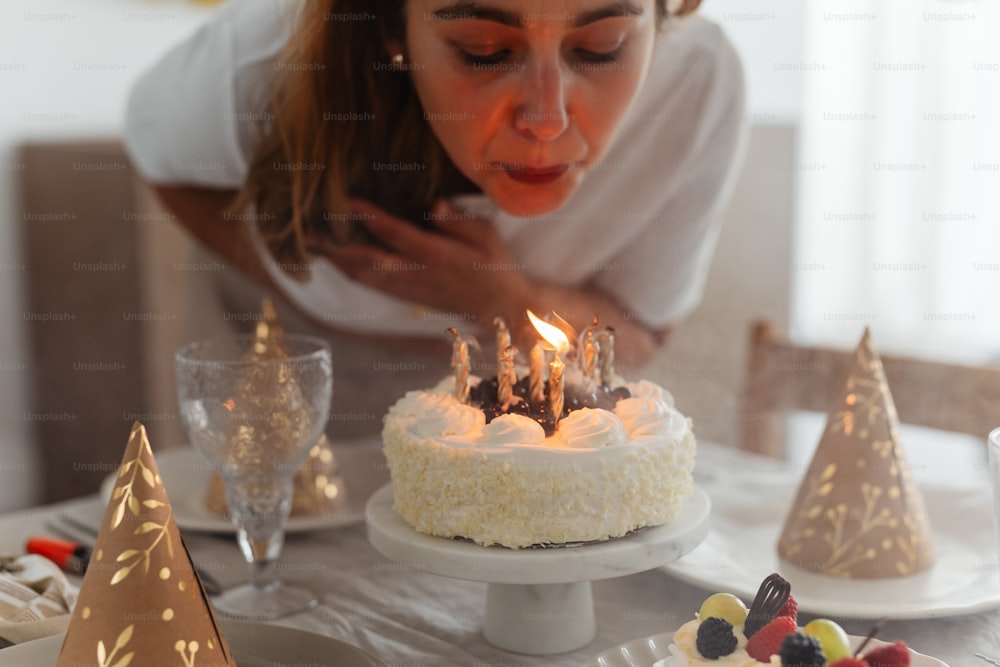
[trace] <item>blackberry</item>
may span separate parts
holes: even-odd
[[[732,624],[724,619],[716,617],[709,617],[700,624],[697,634],[696,646],[700,654],[707,659],[714,660],[734,652],[738,643],[734,633]]]
[[[823,667],[826,663],[826,658],[817,639],[809,635],[800,632],[796,632],[786,636],[782,642],[779,654],[783,665],[794,667]]]

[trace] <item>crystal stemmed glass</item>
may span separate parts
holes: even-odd
[[[253,335],[225,337],[191,343],[180,348],[174,357],[181,419],[194,447],[206,456],[224,481],[227,500],[238,537],[238,544],[250,567],[250,581],[213,599],[217,611],[235,617],[265,620],[283,617],[315,606],[319,602],[313,591],[279,581],[276,566],[283,544],[285,523],[291,506],[293,477],[322,433],[328,419],[332,393],[332,364],[329,346],[321,339],[285,334],[281,341],[281,354],[254,354],[254,345],[260,342]]]

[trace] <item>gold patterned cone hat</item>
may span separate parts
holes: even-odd
[[[857,350],[844,388],[830,413],[825,430],[784,525],[778,545],[779,555],[795,565],[825,574],[849,578],[886,578],[913,574],[932,566],[935,552],[924,502],[900,448],[898,418],[882,365],[866,329]]]
[[[305,462],[299,467],[293,479],[293,495],[290,513],[293,516],[317,516],[332,511],[343,503],[345,498],[344,483],[331,444],[325,435],[321,435],[319,441],[311,449]],[[224,482],[218,474],[212,473],[204,502],[209,510],[221,515],[228,516],[229,509],[226,499]]]
[[[94,550],[57,663],[57,667],[159,667],[236,666],[180,535],[143,426],[137,421],[134,425]]]
[[[284,330],[278,320],[277,311],[270,299],[266,297],[262,300],[261,316],[255,328],[254,341],[244,357],[245,360],[262,360],[288,358],[289,353],[284,343]]]
[[[344,486],[330,442],[324,434],[310,450],[307,458],[297,471],[293,481],[293,495],[291,511],[292,516],[313,516],[331,511],[344,500]],[[243,359],[248,361],[284,359],[290,356],[284,341],[284,330],[278,319],[276,310],[270,299],[266,298],[262,302],[261,317],[256,326],[253,340]],[[212,511],[224,515],[228,514],[224,482],[218,474],[212,473],[204,504]],[[278,386],[292,396],[297,389],[290,380]],[[254,393],[253,384],[259,382],[261,378],[255,377],[249,379],[247,394]],[[287,404],[279,407],[287,408]]]

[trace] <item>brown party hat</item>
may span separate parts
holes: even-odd
[[[777,547],[780,556],[798,566],[825,574],[850,578],[885,578],[912,574],[930,567],[934,561],[934,547],[924,502],[904,459],[899,440],[898,418],[882,365],[866,330],[858,347],[844,387],[828,418],[826,428],[788,515]]]
[[[261,306],[261,314],[254,330],[253,343],[244,356],[244,360],[259,360],[288,358],[290,356],[284,342],[285,332],[278,319],[277,311],[270,297],[264,297]]]
[[[180,535],[144,427],[138,422],[133,425],[124,457],[57,663],[57,667],[127,667],[134,664],[144,667],[191,667],[211,665],[215,667],[236,666]]]
[[[319,441],[310,449],[308,457],[298,469],[293,479],[293,494],[290,515],[294,517],[318,516],[334,511],[345,502],[344,482],[331,443],[325,435],[321,435]],[[205,498],[205,505],[210,511],[228,517],[229,510],[226,498],[224,482],[218,474],[213,472],[210,478]]]

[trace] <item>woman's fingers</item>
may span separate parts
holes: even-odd
[[[367,229],[387,247],[395,252],[409,256],[414,256],[425,252],[430,248],[431,235],[409,222],[396,217],[363,200],[351,200],[352,212],[358,215]]]
[[[362,245],[338,247],[334,252],[326,255],[334,265],[354,281],[401,298],[411,298],[413,294],[419,292],[418,284],[427,266],[372,246]]]
[[[463,242],[469,245],[489,251],[494,251],[497,247],[505,246],[494,225],[490,222],[477,217],[455,206],[443,199],[438,199],[432,207],[430,214],[431,220],[435,226],[448,236]]]
[[[470,247],[491,253],[504,246],[492,223],[475,217],[453,206],[444,199],[435,201],[429,216],[438,232],[428,231],[410,222],[393,216],[364,200],[351,200],[352,212],[356,213],[368,230],[388,247],[401,254],[429,261],[440,260],[442,253],[451,254]]]

